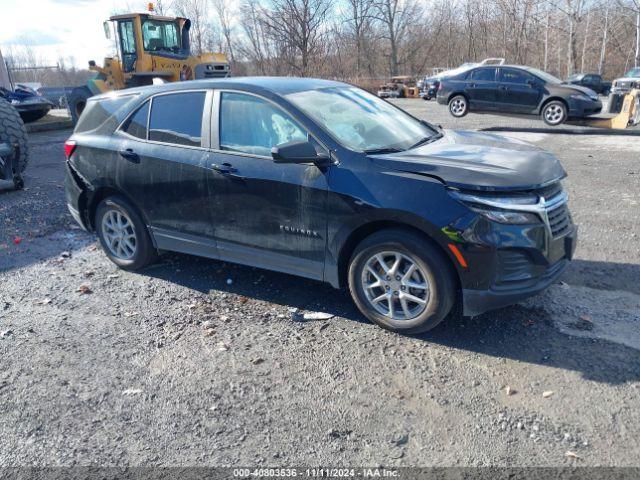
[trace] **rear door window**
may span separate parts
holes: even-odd
[[[470,77],[471,80],[480,81],[487,81],[494,82],[496,78],[496,68],[483,68],[481,69],[477,69],[472,71]]]
[[[147,139],[147,128],[149,109],[149,102],[147,101],[132,115],[127,120],[121,129],[127,134],[140,139]]]
[[[152,101],[148,137],[152,141],[190,146],[202,146],[202,121],[206,92],[184,92],[155,96]]]

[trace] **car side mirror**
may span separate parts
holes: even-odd
[[[303,140],[298,140],[281,144],[271,148],[272,157],[275,163],[314,164],[320,166],[329,164],[330,159],[328,154],[318,154],[314,146],[309,141]]]

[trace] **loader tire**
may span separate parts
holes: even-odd
[[[8,102],[4,99],[0,97],[0,143],[7,143],[12,146],[18,144],[20,149],[19,170],[17,173],[22,173],[26,169],[29,157],[28,140],[26,129],[22,120],[16,109]]]
[[[74,88],[69,96],[68,103],[72,121],[74,126],[75,126],[87,103],[87,99],[94,95],[91,92],[87,86],[83,86]]]

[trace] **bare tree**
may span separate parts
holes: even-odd
[[[224,39],[225,43],[225,46],[232,64],[235,64],[235,58],[232,39],[233,32],[232,19],[232,15],[228,0],[212,0],[214,9],[217,15]]]
[[[389,49],[389,71],[391,75],[397,75],[399,70],[400,60],[399,54],[401,46],[411,25],[415,24],[419,20],[420,10],[417,3],[413,0],[380,0],[373,4],[377,12],[377,19],[382,23],[382,36],[387,40]]]
[[[264,21],[268,28],[268,32],[284,49],[283,56],[296,73],[302,76],[308,76],[312,59],[323,53],[323,42],[326,31],[326,24],[328,12],[331,6],[330,0],[272,0],[272,8],[264,10]]]
[[[173,4],[173,9],[179,15],[190,19],[191,23],[190,35],[193,48],[191,49],[195,54],[200,55],[206,51],[206,47],[213,44],[213,32],[209,21],[208,0],[175,0]]]
[[[355,58],[356,64],[355,71],[356,75],[360,75],[362,68],[363,51],[365,47],[366,37],[366,32],[371,28],[372,12],[372,3],[368,0],[347,0],[348,8],[348,12],[345,21],[352,35],[355,48]]]
[[[635,48],[634,67],[640,66],[640,0],[618,0],[618,4],[626,11],[633,15],[635,23]]]

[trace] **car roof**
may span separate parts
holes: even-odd
[[[263,93],[268,92],[280,95],[285,95],[297,92],[337,87],[348,87],[352,85],[341,82],[313,78],[291,77],[228,77],[227,78],[196,80],[191,81],[173,82],[157,85],[127,89],[115,92],[116,96],[123,93],[129,94],[138,93],[150,94],[206,88],[226,88],[237,89],[255,93]],[[114,95],[114,92],[109,92],[94,98],[104,98]]]

